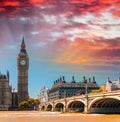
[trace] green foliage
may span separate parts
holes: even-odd
[[[28,101],[34,103],[34,99],[33,98],[29,98]]]
[[[23,101],[19,103],[18,107],[22,109],[29,108],[34,108],[34,106],[38,106],[40,103],[39,99],[36,99],[30,98],[26,101]]]
[[[28,98],[30,99],[27,100],[35,105],[39,105],[40,103],[39,99]]]
[[[19,103],[18,107],[21,108],[29,108],[30,106],[28,101],[23,101]]]
[[[34,99],[34,103],[35,105],[39,105],[40,103],[39,99]]]

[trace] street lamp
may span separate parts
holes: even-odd
[[[87,96],[88,92],[88,87],[86,83],[85,87],[86,93],[85,93]]]

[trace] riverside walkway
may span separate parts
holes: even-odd
[[[97,122],[95,121],[100,122],[120,122],[120,115],[115,114],[113,115],[109,114],[111,115],[95,114],[89,114],[73,113],[68,113],[52,112],[48,112],[32,111],[0,111],[0,122]]]

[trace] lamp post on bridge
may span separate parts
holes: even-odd
[[[86,83],[85,88],[85,93],[87,96],[88,92],[88,87]]]

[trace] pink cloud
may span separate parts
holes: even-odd
[[[2,4],[2,6],[19,6],[20,4],[20,2],[18,1],[12,1],[6,0],[8,1],[3,1]]]
[[[104,39],[93,41],[86,40],[80,39],[78,39],[73,42],[69,43],[70,44],[63,48],[62,47],[63,52],[54,60],[59,63],[74,64],[81,64],[87,66],[87,65],[91,66],[100,65],[109,65],[109,63],[112,64],[112,62],[119,62],[120,58],[120,53],[119,55],[120,50],[120,46],[119,39],[109,40]]]
[[[0,12],[4,12],[5,10],[5,8],[0,8]]]
[[[34,43],[39,44],[38,49],[40,45],[41,47],[46,47],[38,50],[42,50],[47,54],[49,51],[49,56],[52,56],[55,61],[61,63],[67,63],[80,64],[78,63],[87,64],[92,64],[95,60],[98,62],[106,60],[107,61],[109,56],[114,57],[119,56],[118,53],[119,48],[120,48],[118,39],[107,40],[100,37],[105,37],[103,36],[112,33],[102,33],[104,32],[110,32],[109,26],[113,29],[111,24],[105,25],[102,20],[108,20],[104,16],[100,21],[101,14],[106,10],[117,7],[114,10],[113,15],[119,17],[120,13],[117,9],[119,8],[120,1],[118,0],[75,0],[68,1],[64,0],[58,2],[55,0],[30,0],[26,1],[22,0],[21,1],[15,0],[11,2],[10,0],[4,0],[4,2],[0,2],[2,6],[0,9],[1,12],[0,16],[13,18],[13,20],[8,19],[4,24],[8,23],[8,27],[2,28],[4,33],[11,34],[16,35],[18,38],[22,33],[26,34],[29,39],[32,37]],[[83,16],[87,16],[82,20],[74,20],[74,16],[75,17],[83,18]],[[92,12],[93,17],[89,17]],[[63,33],[59,37],[59,32]],[[94,24],[97,20],[98,23]],[[115,25],[117,26],[119,24],[119,23]],[[110,20],[113,17],[111,16]],[[74,39],[69,39],[72,38]]]
[[[105,9],[109,8],[110,6],[114,6],[115,8],[119,8],[120,6],[117,4],[120,4],[120,1],[118,0],[98,0],[100,1],[94,0],[75,0],[67,1],[63,0],[58,2],[55,0],[48,0],[50,1],[44,0],[30,0],[26,1],[20,0],[22,1],[16,0],[13,1],[9,0],[4,0],[4,2],[0,2],[1,6],[4,7],[5,7],[7,13],[8,12],[10,15],[9,9],[10,11],[10,5],[11,7],[15,7],[14,10],[15,11],[14,14],[15,15],[18,13],[22,13],[23,9],[23,8],[28,10],[28,12],[32,12],[31,11],[33,8],[33,6],[35,10],[35,8],[39,11],[38,7],[39,8],[41,7],[45,8],[41,11],[45,11],[51,13],[49,12],[56,13],[60,13],[62,12],[63,14],[66,13],[66,15],[70,15],[74,12],[80,14],[86,14],[88,12],[92,12],[96,14],[97,14],[104,10]],[[50,9],[50,7],[48,10],[48,6],[49,8],[50,6],[54,6],[54,7]]]
[[[120,11],[114,11],[113,14],[114,15],[117,17],[120,17]]]

